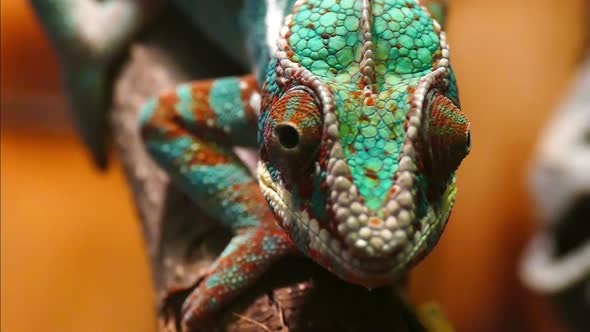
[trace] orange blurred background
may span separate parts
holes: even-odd
[[[1,5],[1,242],[1,329],[6,332],[27,331],[132,331],[153,332],[155,324],[149,269],[139,227],[119,164],[115,159],[107,173],[98,173],[92,166],[73,129],[61,88],[56,58],[26,2],[22,0],[2,0]],[[546,301],[527,292],[518,282],[515,271],[519,253],[535,225],[534,214],[527,198],[525,176],[527,162],[532,155],[536,137],[567,85],[584,50],[586,0],[527,0],[515,1],[453,0],[448,30],[454,64],[461,91],[462,106],[472,122],[472,152],[459,171],[459,198],[450,224],[437,249],[413,274],[411,292],[416,301],[437,300],[459,331],[563,331]]]

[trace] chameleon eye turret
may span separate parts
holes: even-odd
[[[425,132],[426,136],[426,145],[428,148],[428,153],[424,153],[426,158],[424,167],[429,176],[438,183],[444,184],[450,175],[458,168],[462,161],[468,154],[470,150],[471,139],[468,120],[459,108],[453,101],[437,90],[433,89],[427,95],[425,99],[426,114],[428,126]]]
[[[264,124],[264,138],[265,154],[281,174],[282,181],[288,185],[296,185],[302,177],[311,174],[313,164],[317,158],[321,141],[322,125],[320,110],[316,99],[311,92],[304,89],[293,88],[283,95],[272,105]]]

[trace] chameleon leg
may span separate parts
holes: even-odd
[[[249,286],[278,258],[295,250],[285,233],[279,229],[259,189],[257,182],[230,148],[235,145],[252,146],[256,144],[256,113],[254,109],[259,103],[254,76],[242,79],[231,78],[181,85],[174,92],[166,93],[144,107],[141,116],[141,130],[147,149],[162,168],[166,170],[175,184],[192,198],[208,215],[219,220],[236,234],[222,254],[210,268],[204,279],[188,298],[183,307],[183,322],[193,328]]]
[[[242,290],[250,285],[265,272],[270,265],[286,254],[294,252],[293,245],[284,232],[277,228],[266,229],[262,228],[243,229],[234,237],[221,255],[211,267],[208,275],[191,294],[185,302],[182,309],[183,321],[189,328],[197,326],[200,321],[213,311],[229,301]]]

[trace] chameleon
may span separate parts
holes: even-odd
[[[345,281],[371,288],[393,284],[432,249],[441,235],[456,197],[455,171],[470,149],[469,122],[460,109],[456,81],[449,62],[449,50],[442,27],[419,2],[407,0],[339,1],[300,0],[284,2],[282,8],[268,8],[265,17],[250,12],[250,20],[266,24],[251,27],[255,75],[225,78],[187,83],[150,101],[142,110],[140,127],[147,150],[177,185],[210,215],[234,231],[235,235],[201,282],[183,304],[183,323],[193,328],[249,286],[282,256],[302,253]],[[258,182],[232,150],[233,146],[258,147]]]
[[[345,281],[369,288],[398,284],[409,270],[433,249],[446,226],[457,193],[455,172],[470,150],[470,127],[460,105],[455,75],[451,67],[448,43],[440,22],[443,1],[391,0],[245,0],[239,14],[243,36],[249,54],[236,53],[250,62],[251,74],[185,83],[154,98],[142,108],[138,126],[148,152],[175,184],[209,215],[234,232],[234,236],[182,305],[182,322],[188,330],[196,329],[251,285],[278,260],[289,255],[304,255]],[[257,173],[253,175],[234,151],[235,147],[256,148],[259,159]]]

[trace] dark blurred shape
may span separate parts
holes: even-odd
[[[88,66],[76,69],[75,73],[70,72],[73,68],[63,69],[65,88],[69,96],[69,101],[71,112],[77,125],[78,132],[87,148],[94,163],[98,168],[102,170],[106,169],[108,160],[108,149],[109,123],[110,97],[112,89],[108,78],[104,77],[103,68],[93,68]]]
[[[525,252],[521,266],[521,276],[527,286],[538,293],[552,298],[563,320],[567,322],[574,331],[590,331],[590,251],[590,139],[590,94],[590,52],[586,61],[580,68],[577,79],[573,81],[564,100],[548,124],[540,143],[531,178],[532,193],[537,203],[537,212],[544,224],[541,230],[534,236]]]
[[[106,3],[84,0],[72,2],[36,0],[29,0],[31,7],[36,12],[38,21],[43,25],[45,32],[51,41],[55,52],[59,57],[61,68],[61,74],[69,104],[80,134],[98,168],[105,169],[107,162],[106,140],[109,135],[108,128],[108,112],[111,103],[112,87],[111,73],[118,58],[123,56],[131,39],[138,33],[151,14],[158,7],[137,2],[110,2]],[[85,11],[85,18],[74,16]],[[123,22],[118,24],[112,22]]]
[[[587,195],[579,198],[564,216],[560,223],[554,227],[553,233],[557,247],[556,252],[558,258],[570,255],[590,243],[590,190]],[[584,332],[590,330],[590,271],[588,271],[586,279],[576,283],[570,287],[558,293],[553,296],[559,313],[567,323],[571,326],[574,331]]]

